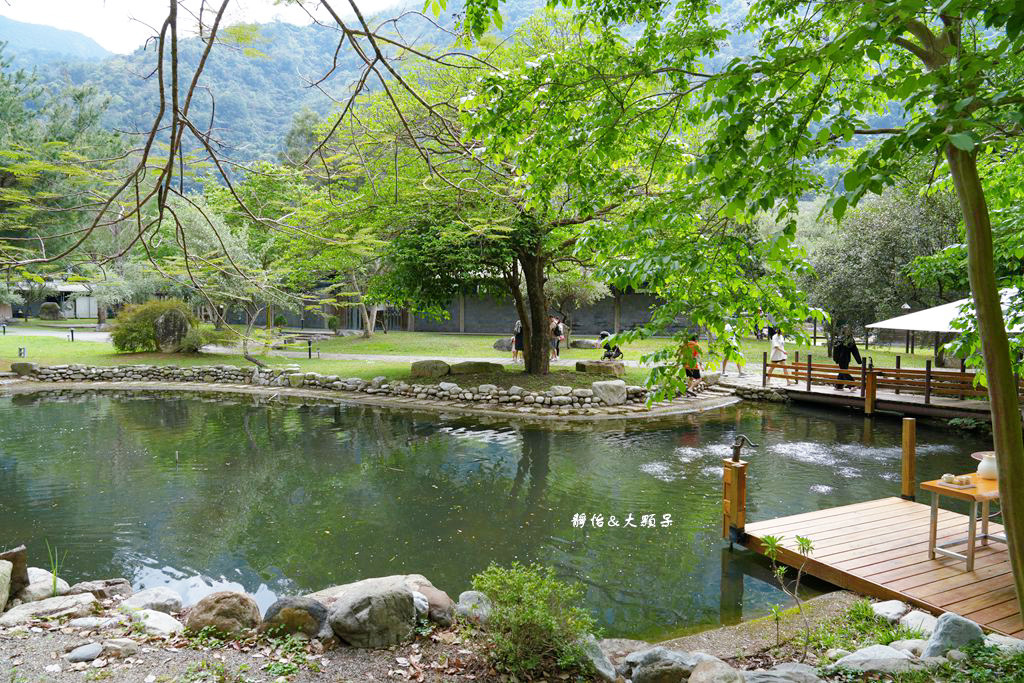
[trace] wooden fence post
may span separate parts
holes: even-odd
[[[960,372],[962,376],[959,381],[962,390],[963,389],[963,385],[966,380],[966,363],[965,358],[960,358]],[[965,396],[962,392],[959,396],[959,400],[964,400]]]
[[[898,354],[895,359],[895,369],[900,371],[901,365],[901,358]],[[897,383],[894,390],[897,395],[900,393],[899,382],[901,379],[898,372],[896,379]]]
[[[747,461],[734,461],[727,458],[724,462],[723,485],[723,538],[731,542],[742,542],[744,536],[746,501],[746,487]]]
[[[915,492],[916,486],[915,473],[916,451],[916,418],[903,418],[902,437],[901,498],[912,501],[916,499]]]
[[[808,354],[807,359],[807,368],[806,389],[809,393],[811,390],[812,361],[812,354]]]
[[[925,383],[925,390],[924,394],[925,404],[930,404],[931,398],[932,363],[932,360],[926,360]]]
[[[866,393],[867,371],[867,365],[863,363],[861,365],[861,378],[860,397],[865,399]]]
[[[768,357],[768,353],[763,351],[762,376],[762,387],[767,387],[767,379]]]
[[[873,370],[866,375],[866,392],[864,406],[864,414],[867,416],[873,416],[877,387],[877,372]]]

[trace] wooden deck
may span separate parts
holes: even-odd
[[[914,416],[949,417],[970,417],[987,421],[991,419],[989,403],[985,400],[973,399],[959,400],[953,397],[932,397],[927,404],[923,396],[878,389],[874,406],[875,412],[887,412]],[[788,387],[783,383],[772,384],[786,390],[787,397],[795,401],[843,406],[864,411],[865,399],[858,394],[839,390],[829,386],[813,385],[811,391],[807,391],[803,384]]]
[[[1006,546],[998,542],[979,547],[975,557],[975,571],[965,572],[963,562],[948,558],[927,559],[930,506],[893,497],[746,524],[743,543],[752,550],[763,553],[762,537],[769,535],[783,538],[779,561],[798,567],[805,559],[796,552],[795,535],[811,538],[813,550],[804,568],[807,573],[846,589],[881,599],[899,599],[935,614],[951,611],[973,620],[990,630],[1017,637],[1024,637],[1024,624],[1015,594]],[[938,528],[939,543],[966,536],[968,516],[939,509]],[[992,532],[1002,531],[1001,525],[991,524]]]

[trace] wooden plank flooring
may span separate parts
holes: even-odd
[[[997,542],[977,547],[974,571],[966,573],[964,562],[950,558],[927,559],[930,506],[897,498],[887,498],[747,524],[745,544],[752,550],[763,553],[762,537],[770,535],[783,538],[779,561],[798,567],[804,560],[796,551],[795,535],[809,537],[814,549],[805,565],[805,572],[846,589],[881,599],[899,599],[936,614],[952,611],[975,621],[986,628],[1008,635],[1024,638],[1024,625],[1014,591],[1008,553],[1004,544]],[[968,516],[940,509],[937,529],[940,543],[966,536]],[[989,532],[1002,532],[1001,525],[992,524]]]

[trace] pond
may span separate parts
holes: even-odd
[[[900,421],[810,408],[744,403],[659,424],[544,428],[351,405],[269,405],[251,396],[219,401],[193,395],[51,392],[0,397],[0,514],[3,544],[28,543],[31,564],[46,566],[46,541],[67,556],[62,574],[72,580],[126,576],[139,588],[169,584],[191,603],[215,589],[246,589],[265,608],[277,595],[303,593],[372,576],[419,572],[456,597],[488,563],[540,562],[585,585],[587,603],[608,636],[654,639],[764,614],[784,596],[758,577],[763,560],[743,551],[729,552],[720,538],[721,462],[737,433],[747,434],[759,447],[749,452],[749,521],[899,494]],[[991,447],[983,440],[920,424],[918,477],[928,478],[971,468],[970,452]],[[724,566],[742,581],[722,581]],[[642,524],[645,515],[655,515],[653,527]]]

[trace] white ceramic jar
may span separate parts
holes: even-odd
[[[987,454],[980,460],[977,470],[978,476],[983,479],[994,480],[998,478],[997,471],[997,462],[994,454]]]

